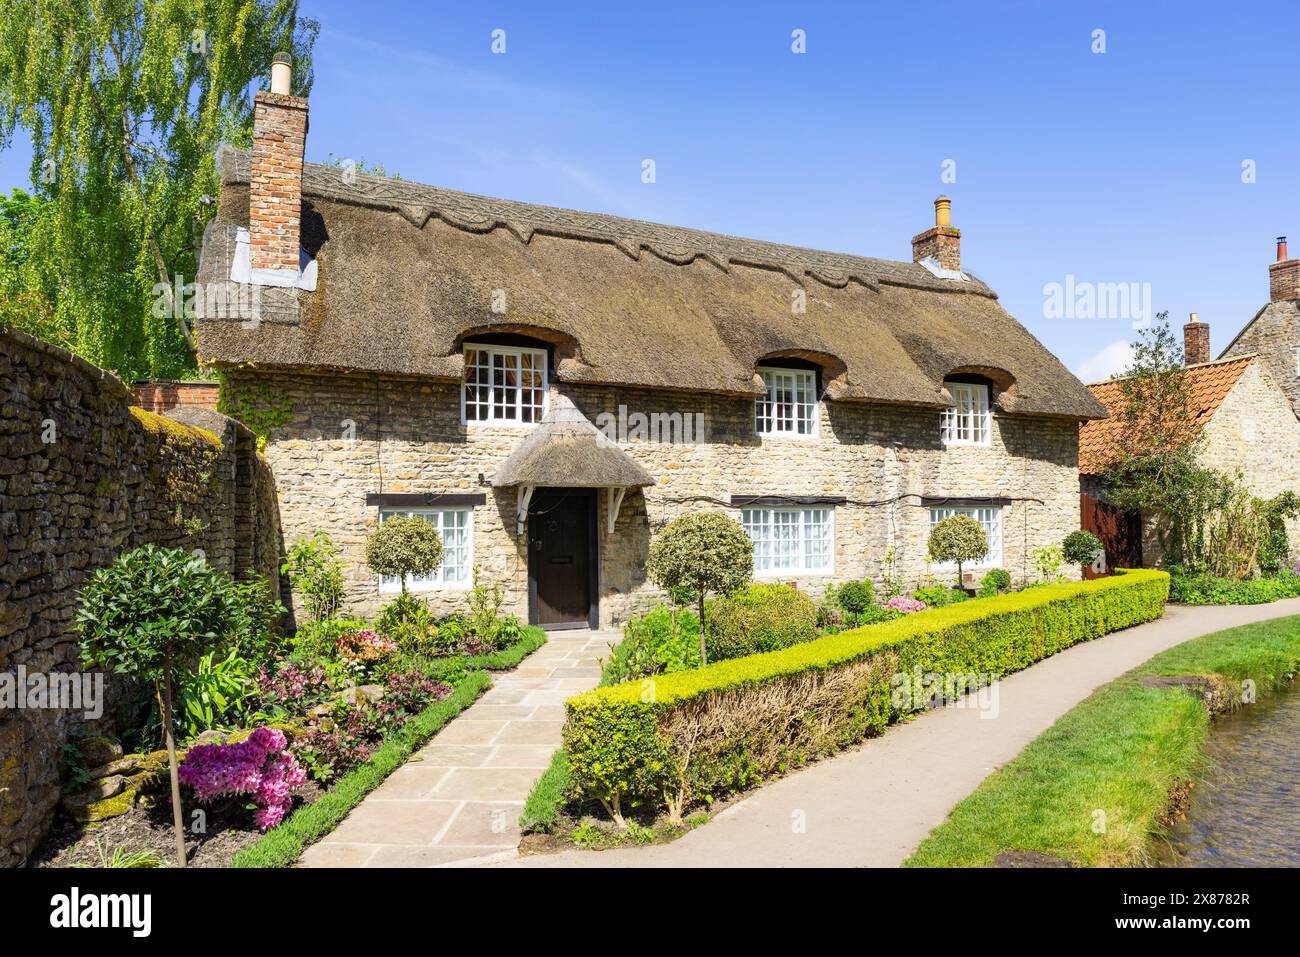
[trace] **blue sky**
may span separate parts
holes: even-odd
[[[1096,379],[1112,370],[1133,330],[1129,318],[1049,318],[1044,311],[1046,283],[1150,283],[1152,305],[1181,324],[1192,310],[1211,323],[1215,355],[1266,300],[1274,236],[1290,232],[1300,244],[1294,62],[1300,10],[1296,3],[961,3],[564,4],[418,3],[303,0],[302,11],[321,20],[307,154],[379,162],[406,178],[484,194],[622,215],[877,257],[910,259],[909,237],[932,223],[932,198],[952,195],[954,224],[963,229],[963,264],[998,290],[1004,305],[1073,369]],[[29,150],[20,140],[0,156],[0,190],[27,184]],[[656,183],[640,181],[644,159],[656,161]],[[806,54],[793,54],[791,32],[806,32]],[[505,30],[506,53],[490,51],[495,29]],[[955,162],[956,182],[940,181],[946,159]],[[1095,30],[1105,30],[1105,53],[1093,53]],[[1242,182],[1244,162],[1254,161],[1255,183]]]

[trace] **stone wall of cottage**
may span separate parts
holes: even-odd
[[[269,468],[254,452],[254,437],[243,425],[211,411],[188,410],[167,418],[130,407],[131,391],[112,375],[55,347],[0,326],[0,680],[12,699],[0,699],[0,866],[21,865],[46,833],[60,795],[58,764],[68,734],[88,726],[82,709],[17,707],[18,674],[78,673],[80,650],[73,624],[78,592],[86,576],[130,548],[147,543],[202,550],[212,565],[233,572],[250,567],[278,577],[279,542]],[[111,680],[102,718],[90,723],[98,731],[112,731],[118,709],[136,699],[138,690]]]
[[[1300,303],[1293,301],[1271,302],[1225,351],[1223,357],[1258,354],[1277,386],[1285,393],[1296,415],[1300,415],[1300,367],[1296,353],[1300,348]]]
[[[677,515],[700,510],[722,510],[739,519],[739,510],[728,506],[731,495],[844,496],[851,503],[835,507],[834,574],[793,581],[816,595],[827,583],[869,577],[879,582],[889,573],[888,556],[893,545],[895,574],[909,590],[931,575],[925,556],[930,514],[919,502],[925,497],[1005,497],[1002,565],[1018,580],[1035,577],[1029,553],[1078,528],[1077,422],[996,415],[989,447],[943,447],[939,438],[939,412],[832,402],[822,403],[819,436],[808,440],[755,437],[752,400],[628,388],[563,384],[559,386],[594,423],[602,413],[702,415],[703,439],[689,444],[632,440],[621,445],[658,479],[655,487],[627,493],[613,534],[605,534],[605,491],[599,494],[600,622],[614,625],[662,598],[643,571],[653,533]],[[270,432],[265,452],[275,474],[286,544],[323,529],[341,547],[347,570],[349,608],[359,614],[374,614],[387,598],[364,565],[364,540],[378,523],[378,509],[365,504],[367,493],[482,493],[487,499],[474,513],[474,557],[482,580],[502,584],[510,610],[527,615],[527,551],[514,532],[515,490],[490,488],[493,471],[524,435],[519,428],[462,425],[458,384],[360,375],[315,375],[229,370],[223,388],[285,404],[292,418]],[[463,604],[465,591],[438,589],[425,593],[436,611],[443,614]]]

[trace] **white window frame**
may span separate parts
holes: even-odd
[[[816,371],[772,366],[759,366],[757,370],[767,389],[766,395],[755,398],[755,435],[807,439],[817,438],[819,428],[820,410]],[[793,414],[784,425],[778,417],[776,397],[778,390],[787,384],[793,395]],[[806,430],[801,431],[801,426],[806,426]]]
[[[472,426],[483,425],[531,428],[545,415],[548,405],[549,373],[546,349],[479,343],[470,341],[463,345],[465,369],[461,392],[461,421],[463,425]],[[533,371],[540,369],[540,406],[524,402],[525,394],[530,393],[539,386],[525,387],[520,380],[516,385],[497,385],[494,381],[484,385],[470,382],[471,370],[483,367],[471,361],[471,352],[487,356],[486,365],[490,375],[496,371],[498,358],[507,366],[512,358],[517,379],[521,376],[526,356],[534,365]],[[468,418],[469,405],[483,406],[476,395],[472,402],[469,396],[471,389],[485,389],[487,396],[486,404],[489,414],[486,418]],[[497,403],[497,389],[503,389],[514,393],[513,402]],[[524,409],[539,409],[533,421],[523,421]],[[504,416],[507,409],[514,410],[514,419]]]
[[[835,556],[835,508],[830,505],[810,506],[755,506],[742,508],[742,525],[754,544],[754,574],[756,578],[784,578],[793,575],[829,576],[834,574]],[[811,547],[815,542],[821,545],[816,551],[825,552],[822,564],[809,564]],[[786,544],[792,545],[791,550],[797,558],[797,563],[788,555],[778,554],[778,547]],[[819,537],[809,536],[812,528],[820,528]]]
[[[929,508],[930,530],[943,519],[959,514],[966,515],[976,520],[984,530],[988,538],[989,552],[984,558],[972,563],[963,563],[963,570],[974,568],[997,568],[1003,565],[1003,506],[965,506],[955,505],[953,506],[933,506]],[[958,565],[954,562],[931,563],[933,568],[948,571],[956,571]]]
[[[474,562],[474,506],[419,507],[385,506],[379,509],[379,522],[396,515],[421,517],[430,522],[438,531],[444,547],[444,561],[429,575],[412,576],[407,579],[407,591],[420,592],[439,590],[466,590],[472,587]],[[451,514],[463,517],[464,544],[449,543],[446,531],[446,517]],[[398,576],[379,576],[379,590],[384,593],[400,592],[401,586]],[[447,556],[463,550],[465,562],[457,564],[458,574],[453,578],[449,578]]]
[[[991,446],[991,406],[989,386],[985,384],[960,382],[945,382],[955,404],[941,413],[940,433],[944,446],[957,445]]]
[[[1296,361],[1296,375],[1300,378],[1300,347],[1297,347],[1295,351]]]

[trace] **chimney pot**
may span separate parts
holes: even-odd
[[[1208,323],[1200,322],[1196,313],[1192,312],[1189,321],[1184,327],[1184,351],[1185,365],[1194,365],[1209,362],[1211,358],[1210,353],[1210,332]]]
[[[1270,284],[1270,301],[1275,302],[1300,299],[1300,260],[1288,258],[1286,236],[1278,236],[1277,241],[1276,261],[1269,266]]]
[[[960,272],[960,231],[951,225],[951,199],[946,196],[940,196],[934,200],[935,214],[935,226],[912,238],[913,254],[913,262],[919,263],[926,259],[933,259],[941,268]]]
[[[291,91],[292,71],[292,59],[290,55],[281,51],[273,56],[270,92],[281,95],[289,95]]]

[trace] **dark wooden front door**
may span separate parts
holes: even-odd
[[[548,628],[587,627],[594,617],[595,572],[594,490],[576,489],[552,490],[538,489],[530,501],[528,524],[530,599],[530,617],[534,623]]]
[[[1143,563],[1140,514],[1133,512],[1125,512],[1112,505],[1083,492],[1081,496],[1080,528],[1096,535],[1101,541],[1106,553],[1106,565],[1109,570],[1117,568],[1141,568]],[[1085,568],[1085,579],[1097,577],[1090,568]]]

